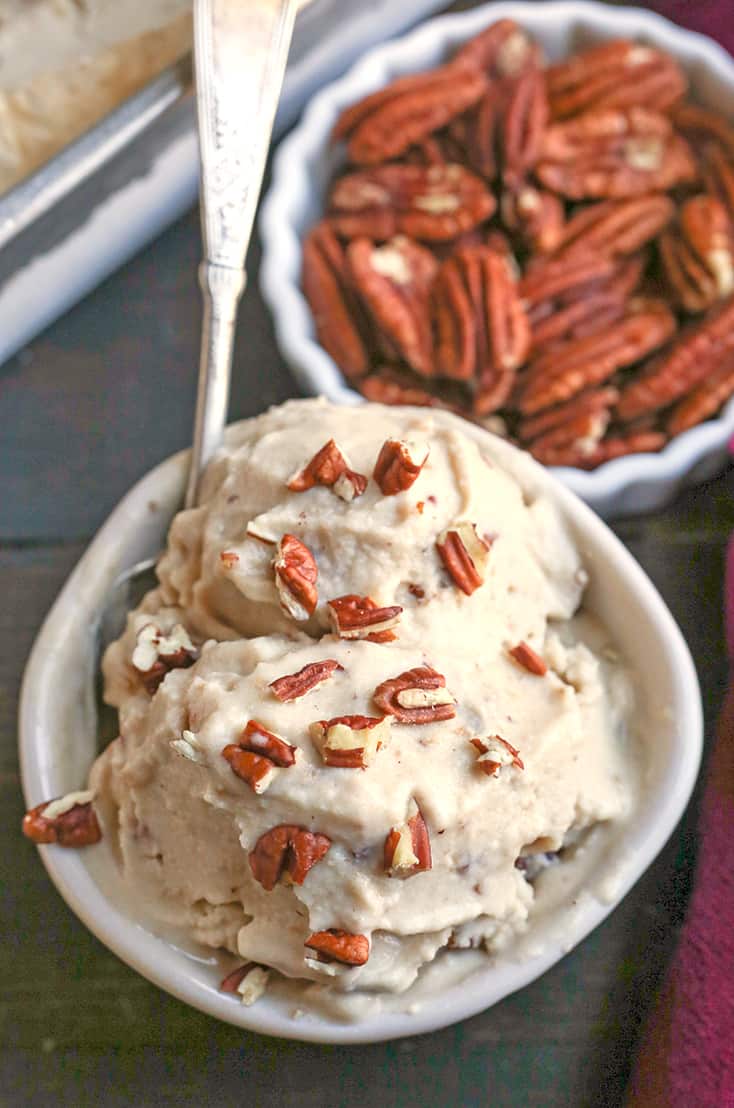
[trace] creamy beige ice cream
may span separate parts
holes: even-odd
[[[532,489],[533,464],[487,434],[480,448],[458,419],[445,413],[374,406],[334,407],[321,401],[294,401],[236,427],[205,478],[201,507],[177,515],[159,569],[160,587],[147,596],[103,661],[107,700],[119,709],[120,737],[100,756],[90,776],[98,810],[130,886],[151,901],[155,918],[237,958],[357,996],[372,991],[403,992],[444,948],[481,947],[491,953],[514,942],[534,909],[533,875],[539,865],[599,822],[623,819],[634,796],[630,686],[597,624],[579,612],[586,580],[582,561],[555,505]],[[313,487],[311,460],[331,438],[342,453],[322,456]]]

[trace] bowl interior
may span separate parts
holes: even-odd
[[[561,504],[574,529],[590,573],[589,607],[605,621],[639,678],[641,736],[645,752],[644,799],[630,819],[592,842],[577,881],[560,902],[536,919],[518,948],[492,961],[467,958],[457,965],[454,981],[441,986],[441,1004],[426,1004],[414,1012],[369,1016],[360,1024],[292,1017],[292,1002],[271,992],[250,1009],[217,992],[220,975],[213,954],[190,946],[180,935],[156,936],[132,910],[106,842],[89,851],[71,852],[52,846],[40,848],[44,863],[62,895],[91,930],[117,954],[153,982],[196,1007],[226,1021],[264,1033],[327,1042],[377,1041],[435,1029],[480,1011],[535,978],[584,937],[605,916],[650,863],[672,831],[687,801],[699,764],[702,730],[700,700],[694,668],[677,626],[643,571],[600,520],[552,477],[509,446],[500,444],[511,464],[525,471],[528,488],[547,489]],[[187,459],[179,454],[156,468],[135,486],[111,515],[63,589],[38,638],[27,669],[21,699],[20,739],[23,786],[28,807],[81,786],[96,751],[96,725],[91,694],[95,655],[93,628],[118,571],[159,549],[182,494]],[[461,428],[481,442],[487,433],[460,423]]]

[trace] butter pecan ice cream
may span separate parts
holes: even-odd
[[[158,571],[160,584],[128,618],[126,630],[103,659],[107,700],[119,710],[120,735],[95,763],[89,784],[104,836],[113,845],[130,888],[144,895],[161,926],[173,923],[202,944],[231,953],[232,969],[221,986],[249,1003],[285,977],[319,983],[331,994],[406,993],[426,964],[465,947],[499,950],[522,933],[534,908],[537,872],[545,865],[563,866],[588,828],[624,817],[634,792],[629,687],[594,621],[580,612],[586,580],[581,558],[556,506],[533,486],[534,463],[447,413],[366,405],[348,409],[310,400],[292,402],[236,427],[205,476],[200,507],[176,515]]]

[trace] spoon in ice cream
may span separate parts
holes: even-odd
[[[304,5],[296,0],[194,0],[194,56],[198,126],[201,159],[200,196],[203,254],[198,274],[204,300],[200,364],[191,456],[184,506],[195,507],[201,474],[222,440],[228,406],[234,336],[238,304],[245,285],[245,256],[249,243],[297,8]],[[113,583],[107,607],[99,620],[101,646],[118,634],[124,612],[134,605],[135,595],[152,586],[153,558],[130,567]]]

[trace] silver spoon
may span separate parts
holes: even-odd
[[[234,336],[238,304],[245,285],[245,256],[249,243],[297,8],[299,0],[194,0],[194,56],[198,126],[201,158],[200,195],[203,253],[199,274],[204,306],[199,374],[190,465],[184,507],[195,507],[202,472],[221,443],[227,415]],[[155,583],[156,558],[135,564],[115,579],[97,628],[98,652],[121,633],[126,614]]]

